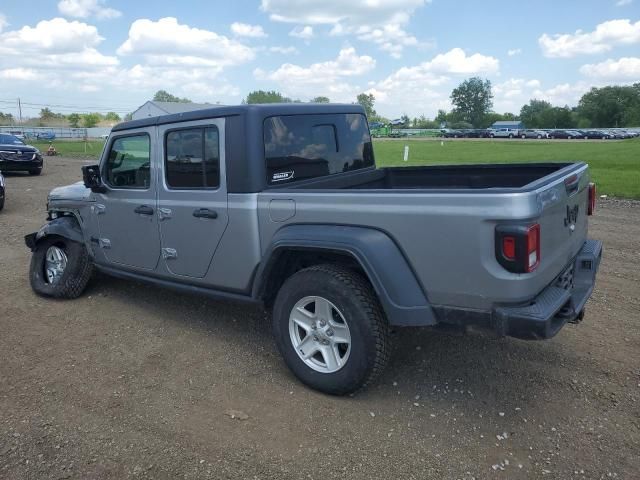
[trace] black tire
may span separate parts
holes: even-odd
[[[4,207],[6,194],[5,192],[5,198],[4,196],[1,200],[0,198],[0,211],[2,211]]]
[[[537,139],[541,139],[543,137],[541,135],[537,135]]]
[[[36,176],[41,174],[42,170],[42,168],[40,168],[31,170],[28,171],[29,175]]]
[[[341,266],[331,265],[318,265],[302,270],[289,277],[277,294],[273,310],[273,331],[276,342],[284,361],[298,379],[312,388],[333,395],[342,395],[355,392],[368,386],[383,370],[388,360],[390,353],[389,327],[379,302],[369,283],[358,273]],[[294,348],[289,331],[289,316],[297,302],[307,296],[320,296],[330,301],[342,313],[350,331],[351,344],[349,357],[342,368],[332,373],[319,372],[309,367],[298,355]]]
[[[522,140],[523,139],[526,139],[526,135],[522,134],[524,135],[521,135]]]
[[[29,273],[31,286],[34,292],[41,296],[65,299],[74,299],[82,294],[91,276],[93,267],[88,254],[84,245],[58,236],[46,237],[38,243],[32,254]],[[45,256],[50,246],[56,246],[63,250],[67,257],[67,264],[61,277],[55,284],[51,284],[47,281],[45,273]]]
[[[494,139],[492,138],[495,138],[495,135],[491,134],[490,137],[490,138]]]

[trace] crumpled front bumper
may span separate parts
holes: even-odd
[[[596,276],[601,259],[603,247],[601,241],[589,239],[584,244],[582,248],[570,266],[550,285],[531,301],[524,305],[512,306],[500,306],[493,309],[492,316],[493,327],[499,335],[508,336],[525,339],[546,339],[555,336],[562,327],[568,322],[577,323],[582,319],[585,304],[593,292]]]

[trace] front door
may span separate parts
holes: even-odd
[[[210,119],[159,128],[159,137],[163,146],[162,165],[158,182],[158,215],[160,226],[162,256],[168,271],[173,275],[197,278],[203,278],[208,271],[214,254],[228,223],[227,194],[225,176],[224,119]]]
[[[105,193],[96,194],[96,204],[93,211],[98,217],[99,233],[98,243],[108,262],[140,269],[151,270],[156,268],[160,255],[160,240],[156,207],[156,163],[154,155],[155,126],[111,137],[109,146],[101,166],[101,173],[106,189]]]

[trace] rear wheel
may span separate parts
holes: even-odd
[[[513,138],[513,134],[509,134],[509,137],[507,138],[512,139]]]
[[[541,139],[543,137],[541,135],[537,135],[537,139]]]
[[[287,365],[302,382],[313,388],[329,394],[340,395],[351,393],[367,386],[380,374],[388,360],[390,350],[388,325],[378,301],[369,283],[359,274],[344,267],[332,265],[319,265],[299,271],[288,279],[278,292],[273,311],[273,331],[277,345]]]
[[[522,139],[526,139],[526,135],[524,134],[522,135],[521,136]]]
[[[36,176],[41,174],[42,170],[42,168],[36,168],[38,169],[33,169],[28,171],[29,175]]]
[[[58,236],[51,236],[39,241],[32,255],[30,266],[30,281],[32,288],[37,294],[48,297],[72,299],[78,297],[84,290],[90,278],[92,271],[92,264],[84,245]]]

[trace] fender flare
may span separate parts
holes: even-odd
[[[371,228],[334,225],[291,225],[282,228],[273,237],[263,256],[263,260],[258,268],[253,287],[252,296],[258,299],[262,298],[272,272],[282,252],[294,250],[305,250],[330,251],[349,255],[357,261],[367,276],[375,291],[387,316],[390,325],[399,326],[426,326],[438,324],[433,310],[417,278],[397,244],[384,232]]]
[[[69,216],[64,216],[49,221],[41,227],[38,231],[25,236],[25,243],[30,250],[33,251],[38,243],[47,236],[54,235],[60,236],[69,240],[84,244],[84,240],[81,228],[76,218]]]

